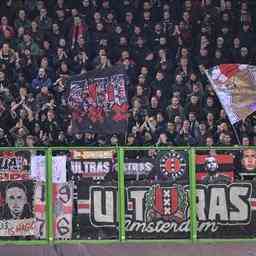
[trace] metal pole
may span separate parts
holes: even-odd
[[[47,183],[46,181],[47,191],[46,203],[47,213],[47,224],[48,238],[49,244],[53,244],[53,221],[53,205],[52,196],[53,192],[52,175],[52,150],[50,147],[47,151]]]
[[[124,172],[124,152],[123,148],[119,148],[117,149],[118,151],[118,196],[119,224],[119,239],[120,241],[124,241],[125,239],[125,191]]]
[[[196,198],[196,172],[195,149],[193,148],[192,147],[189,151],[189,170],[190,190],[190,228],[191,240],[193,243],[196,242],[197,238],[197,217]]]

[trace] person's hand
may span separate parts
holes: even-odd
[[[18,129],[22,128],[23,127],[23,123],[22,119],[18,119],[20,120],[16,123],[15,127]]]
[[[53,103],[55,102],[51,102],[47,104],[50,104],[48,105],[50,109],[53,109],[57,106]]]
[[[50,132],[48,138],[50,139],[48,140],[52,142],[53,140],[52,134]]]
[[[179,29],[179,26],[177,25],[175,25],[174,34],[176,35],[180,35],[181,33]]]
[[[26,97],[23,95],[21,95],[21,102],[23,103],[25,101]]]
[[[82,55],[82,59],[84,62],[88,60],[88,57],[86,53],[84,52],[82,52],[81,55]]]
[[[0,93],[4,93],[6,91],[6,87],[5,89],[2,85],[0,88]]]
[[[123,62],[123,65],[126,67],[130,66],[129,65],[129,59],[125,59]]]
[[[15,64],[16,69],[19,69],[21,67],[19,59],[16,59]]]
[[[64,85],[66,77],[65,77],[61,75],[60,76],[55,82],[55,83],[53,84],[58,86],[58,90],[61,91],[65,90],[64,89]]]
[[[15,126],[18,130],[20,127],[20,123],[18,121]]]
[[[43,137],[43,130],[40,130],[39,137],[41,141]]]

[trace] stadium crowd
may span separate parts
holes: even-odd
[[[63,146],[67,145],[88,146],[125,144],[130,145],[193,145],[229,145],[238,144],[226,115],[204,73],[205,69],[223,63],[239,63],[256,65],[255,27],[256,19],[252,15],[254,10],[253,1],[223,0],[51,0],[1,0],[0,5],[0,146]],[[99,134],[89,133],[71,135],[71,114],[68,110],[64,83],[58,82],[60,78],[65,79],[71,75],[83,73],[95,69],[102,69],[117,64],[123,64],[129,74],[130,82],[128,90],[129,108],[128,132],[125,139],[116,134],[107,137]],[[236,126],[242,145],[256,145],[256,116],[252,116]]]

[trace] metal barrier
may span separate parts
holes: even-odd
[[[110,148],[82,147],[57,147],[47,148],[0,148],[0,244],[24,244],[95,243],[100,244],[126,242],[163,242],[188,243],[240,241],[254,241],[256,237],[256,182],[256,150],[253,146],[248,148],[236,147],[209,148],[201,147],[115,147]]]

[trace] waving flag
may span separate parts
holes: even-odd
[[[223,65],[216,66],[208,70],[206,70],[206,74],[212,85],[232,125],[241,120],[245,120],[249,115],[256,111],[256,66],[245,65],[239,64],[221,64]]]
[[[72,77],[66,82],[69,89],[68,98],[69,106],[71,107],[72,115],[72,133],[91,132],[103,134],[125,133],[127,127],[128,115],[128,107],[126,91],[127,76],[123,67],[121,66],[116,66],[102,70],[96,70],[77,76]]]

